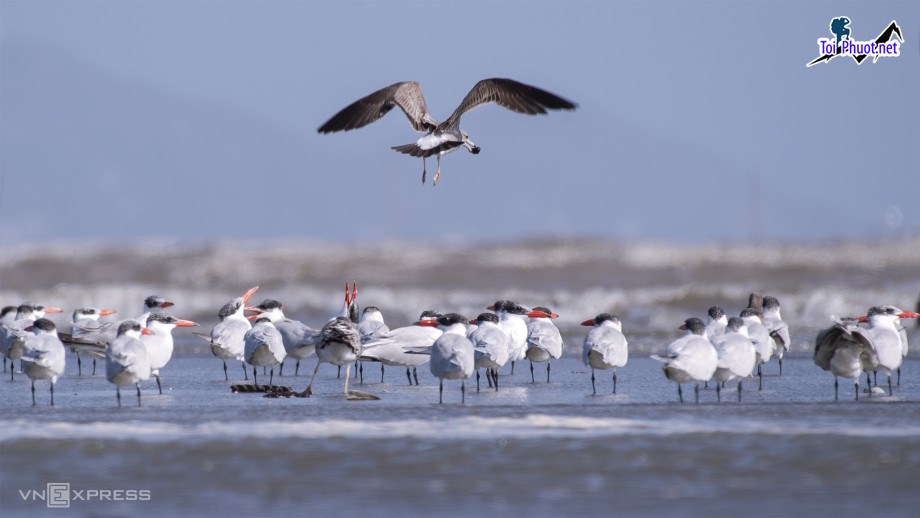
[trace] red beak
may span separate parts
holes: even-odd
[[[904,311],[897,316],[900,318],[920,318],[920,313],[909,311]]]
[[[179,320],[176,324],[177,327],[192,327],[200,325],[192,321],[186,320]]]
[[[24,330],[28,332],[32,332],[33,330],[33,326],[31,325],[27,327]]]
[[[102,317],[114,314],[117,312],[115,310],[103,309],[104,310],[100,310],[100,317]]]
[[[533,310],[526,314],[528,315],[525,316],[532,318],[550,318],[551,315],[542,311],[537,310]]]
[[[868,319],[866,315],[861,315],[863,316],[856,317],[856,319],[855,320],[862,323],[868,322]]]
[[[154,335],[155,333],[151,330],[147,328],[142,328],[141,333],[141,334],[148,335]]]
[[[495,311],[494,305],[491,305],[486,308],[487,309],[491,311]]]
[[[433,320],[421,320],[416,323],[416,325],[421,326],[433,327],[437,327],[438,325],[437,321]]]
[[[161,303],[159,307],[164,308],[166,308],[174,306],[174,303],[169,301],[163,301],[165,302]]]
[[[469,324],[473,325],[477,325],[478,321],[474,319],[471,319],[469,322]]]
[[[683,331],[687,330],[687,328],[686,324],[683,324],[678,327],[679,330],[683,330]]]
[[[253,295],[254,295],[259,288],[259,286],[255,286],[244,293],[242,296],[243,303],[246,304],[251,297]]]
[[[584,321],[580,324],[583,326],[594,326],[595,324],[595,320],[593,319],[589,319]]]

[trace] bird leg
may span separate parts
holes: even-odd
[[[551,382],[550,381],[550,366],[551,364],[548,360],[547,365],[547,383]]]
[[[77,353],[78,374],[78,376],[82,376],[82,365],[81,358],[79,353]]]
[[[835,390],[835,401],[839,400],[839,382],[837,377],[835,376],[834,384]]]
[[[270,370],[270,379],[269,388],[270,392],[272,390],[273,382],[273,365],[272,368]],[[280,373],[279,374],[280,376]]]
[[[385,363],[384,365],[381,361],[381,383],[384,383],[384,371]]]
[[[697,383],[694,388],[695,396],[695,403],[698,404],[699,404],[699,390],[700,392],[699,384]]]
[[[119,408],[120,406],[121,408],[121,402],[120,389],[117,384],[116,387],[116,395]]]
[[[592,367],[591,374],[591,378],[592,384],[593,394],[596,394],[595,375],[594,370]]]
[[[415,367],[413,367],[413,377],[415,381],[415,385],[417,386],[419,385],[417,373],[417,368]]]
[[[241,366],[244,372],[244,380],[248,381],[248,375],[247,370],[245,366],[245,363],[241,361]]]
[[[486,375],[488,384],[488,388],[492,388],[493,387],[492,378],[492,373],[493,369],[489,366],[486,370]],[[477,370],[477,375],[478,373],[478,368]]]
[[[901,368],[902,367],[898,367],[897,372],[897,385],[900,386]]]
[[[312,384],[314,380],[319,368],[321,364],[319,357],[317,363],[310,381],[308,385],[299,395],[302,397],[304,397],[312,395]]]
[[[253,366],[253,372],[254,378],[253,378],[255,387],[256,386],[258,386],[257,377],[257,371],[255,366]]]
[[[514,362],[512,359],[511,364],[511,370],[510,374],[513,375],[514,371],[515,360]]]
[[[136,383],[137,397],[138,407],[142,406],[141,405],[141,391],[139,383]]]
[[[439,379],[439,404],[443,404],[443,379]]]
[[[422,181],[423,185],[425,184],[427,172],[426,169],[426,159],[428,158],[423,156],[423,168]]]
[[[720,397],[721,389],[721,384],[717,383],[716,385],[717,397],[717,402],[720,403],[721,401],[721,395]]]
[[[617,377],[616,368],[614,368],[613,371],[613,377],[612,375],[613,381],[613,393],[616,394]],[[592,377],[593,375],[593,370],[592,372]]]
[[[358,361],[357,364],[356,370],[360,373],[360,384],[363,385],[363,362]],[[346,378],[347,380],[347,375]]]
[[[279,377],[283,377],[283,367],[284,361],[280,362],[279,371]]]
[[[464,404],[465,404],[465,381],[462,380],[461,383],[461,392],[462,396],[461,403]]]
[[[758,370],[759,386],[758,390],[762,390],[762,364],[759,364],[758,366]]]
[[[477,383],[476,388],[478,393],[480,390],[480,374],[479,369],[476,369],[476,379]],[[489,384],[490,386],[491,389],[491,380]]]
[[[531,360],[530,363],[530,369],[532,377],[532,383],[535,383],[534,372],[533,362]]]
[[[295,370],[295,376],[298,376],[299,374],[299,370],[300,360],[298,359],[296,363]],[[280,371],[279,374],[280,376]]]
[[[492,371],[494,386],[497,393],[499,386],[498,381],[499,377],[498,370],[493,368]]]
[[[857,379],[854,384],[855,388],[855,400],[857,400],[858,402],[859,396],[859,384],[858,379]]]
[[[436,186],[440,175],[441,173],[441,165],[440,167],[441,156],[439,153],[437,156],[437,164],[438,162],[436,174],[433,179],[433,186]]]
[[[157,375],[155,376],[158,387],[159,393],[161,396],[162,394],[161,381],[159,375]]]
[[[407,366],[406,371],[407,377],[409,385],[410,386],[412,386],[412,379],[410,371],[410,370]]]
[[[891,375],[889,372],[888,379],[889,395],[892,396],[893,396],[893,392]]]
[[[228,374],[226,360],[223,360],[223,367],[225,374],[225,380],[228,380]]]
[[[35,391],[34,379],[33,381],[32,379],[31,385],[31,389],[33,402],[33,406],[36,406]]]
[[[346,368],[345,378],[344,389],[344,394],[348,395],[348,387],[350,375],[350,369]],[[362,377],[363,378],[363,368],[361,369],[362,375]],[[362,380],[362,384],[363,383],[363,379]]]
[[[54,384],[52,381],[50,389],[51,397],[51,406],[54,406]]]
[[[782,376],[783,372],[783,359],[781,358],[778,359],[779,369],[779,375]]]
[[[739,379],[737,391],[738,393],[738,402],[741,402],[742,394],[742,383]]]
[[[93,361],[93,368],[92,375],[95,376],[96,372],[96,360],[94,356]]]
[[[678,384],[678,389],[679,399],[680,403],[683,403],[682,393],[682,389],[681,384]]]

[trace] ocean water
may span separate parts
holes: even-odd
[[[444,405],[438,405],[437,380],[422,366],[419,387],[407,387],[404,369],[388,368],[381,384],[379,364],[364,364],[364,385],[352,378],[352,386],[381,397],[376,401],[347,401],[333,366],[322,367],[311,399],[270,399],[229,390],[243,375],[235,361],[225,382],[221,365],[188,330],[176,330],[177,353],[162,373],[165,394],[157,394],[155,381],[144,383],[140,408],[132,390],[122,390],[122,408],[101,372],[78,376],[72,353],[50,408],[47,382],[37,384],[38,406],[32,406],[28,380],[0,378],[0,512],[5,516],[59,515],[66,511],[49,507],[49,484],[68,484],[68,514],[118,516],[171,512],[183,515],[274,515],[469,516],[473,515],[780,516],[915,516],[920,500],[920,358],[911,351],[893,395],[862,392],[855,402],[853,385],[842,380],[839,401],[834,401],[833,376],[813,365],[809,351],[815,335],[831,314],[852,315],[880,302],[912,307],[920,290],[920,239],[894,242],[771,246],[618,245],[607,243],[554,241],[472,247],[358,247],[227,244],[201,248],[168,246],[45,248],[0,251],[0,298],[6,305],[28,300],[70,309],[90,304],[135,315],[144,297],[155,292],[177,303],[171,312],[211,328],[220,305],[254,285],[263,286],[257,296],[281,299],[290,315],[318,325],[340,306],[343,280],[358,280],[361,305],[377,304],[393,326],[404,325],[427,307],[475,314],[500,297],[532,305],[547,304],[559,314],[567,348],[563,359],[553,362],[549,384],[544,365],[536,364],[534,384],[526,361],[503,371],[499,392],[466,381],[466,403],[462,405],[459,382],[445,382]],[[753,289],[778,296],[792,330],[793,348],[780,377],[775,362],[766,366],[763,390],[757,390],[757,379],[745,380],[741,403],[731,382],[717,403],[714,388],[703,389],[696,404],[692,385],[684,385],[685,404],[650,355],[672,340],[681,321],[719,303],[736,315]],[[590,370],[580,363],[579,348],[586,329],[576,324],[604,310],[621,314],[631,353],[628,365],[618,371],[618,394],[610,394],[610,372],[597,371],[598,395],[591,394]],[[290,363],[276,383],[302,390],[315,363],[310,357],[295,377]],[[911,342],[920,344],[920,335],[911,325]]]

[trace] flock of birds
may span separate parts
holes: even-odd
[[[418,385],[417,368],[427,362],[432,375],[439,379],[439,402],[443,402],[444,380],[460,380],[461,402],[465,402],[465,381],[475,376],[477,392],[480,388],[480,371],[485,371],[487,387],[499,390],[499,372],[509,363],[513,375],[515,362],[529,360],[532,382],[536,382],[534,363],[546,363],[546,380],[550,383],[551,361],[562,357],[564,346],[561,333],[551,321],[558,316],[546,306],[529,308],[513,301],[499,300],[472,321],[459,314],[425,310],[413,325],[389,330],[378,307],[368,305],[359,316],[356,285],[346,283],[343,309],[318,330],[285,316],[282,304],[270,298],[255,306],[246,305],[259,288],[255,286],[219,309],[218,322],[209,334],[194,333],[207,341],[213,355],[223,361],[225,380],[229,380],[227,359],[241,361],[244,377],[248,382],[248,366],[252,366],[253,390],[267,392],[266,397],[308,397],[322,363],[345,367],[344,394],[350,399],[376,399],[374,395],[348,389],[352,364],[363,380],[363,362],[380,362],[382,383],[385,366],[405,368],[409,385]],[[6,370],[9,359],[11,381],[15,376],[14,360],[20,360],[21,370],[30,378],[34,406],[36,380],[50,380],[52,406],[56,381],[65,372],[65,344],[77,355],[78,375],[82,375],[82,355],[92,356],[94,375],[97,357],[105,360],[106,379],[115,385],[119,407],[122,387],[136,387],[138,405],[142,404],[140,383],[154,377],[161,395],[160,371],[172,357],[174,328],[199,325],[161,312],[174,304],[157,295],[144,300],[143,313],[134,319],[101,321],[115,311],[92,308],[75,309],[70,333],[59,332],[47,316],[62,310],[30,303],[3,308],[0,320],[0,341]],[[679,401],[683,402],[683,384],[692,382],[698,403],[700,384],[715,383],[719,402],[724,384],[737,380],[737,399],[741,400],[743,380],[757,375],[762,389],[764,364],[776,358],[782,375],[782,360],[790,345],[790,335],[777,298],[752,292],[747,307],[731,319],[720,306],[710,307],[706,319],[688,318],[680,328],[684,334],[669,344],[665,352],[651,356],[662,363],[664,376],[677,384]],[[919,313],[886,305],[870,307],[865,315],[851,318],[832,317],[834,324],[816,335],[814,363],[834,375],[836,400],[839,376],[854,381],[858,400],[860,379],[864,372],[869,389],[878,382],[868,375],[880,371],[888,375],[888,391],[893,394],[892,372],[897,372],[900,385],[900,366],[908,350],[907,336],[900,319],[920,318]],[[630,355],[619,317],[610,313],[602,313],[581,323],[591,328],[583,341],[582,361],[591,368],[592,392],[597,393],[595,370],[612,370],[612,393],[617,393],[617,369],[625,366]],[[301,393],[273,385],[275,366],[282,372],[285,360],[296,360],[295,375],[299,372],[300,361],[315,355],[318,360],[308,385]],[[269,385],[258,385],[258,367],[269,370]]]

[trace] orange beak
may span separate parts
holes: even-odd
[[[437,322],[433,320],[421,320],[416,323],[416,325],[420,326],[435,327],[439,326]]]
[[[580,324],[583,326],[594,326],[595,324],[595,320],[593,319],[589,319],[584,321]]]
[[[244,304],[246,304],[251,297],[258,291],[259,287],[260,286],[256,286],[252,288],[251,288],[242,295],[242,299]]]
[[[62,313],[62,309],[55,307],[46,307],[45,309],[45,313],[47,314]]]
[[[114,314],[117,312],[115,310],[103,309],[104,310],[100,310],[100,317],[102,317]]]
[[[165,301],[158,307],[165,308],[166,308],[174,306],[174,303],[169,301]]]
[[[146,335],[154,335],[155,333],[151,330],[147,328],[142,328],[141,333],[141,334]]]
[[[176,324],[177,327],[192,327],[200,325],[192,321],[186,320],[179,320]]]
[[[525,316],[532,318],[549,318],[552,316],[551,315],[542,311],[537,310],[533,310],[526,314],[528,315]]]
[[[897,316],[900,318],[920,318],[920,313],[909,311],[904,311]]]

